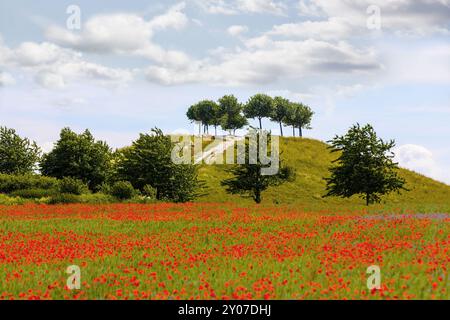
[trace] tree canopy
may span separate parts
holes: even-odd
[[[397,175],[398,164],[393,161],[394,155],[391,150],[396,145],[393,140],[385,142],[377,136],[372,126],[368,124],[362,127],[358,124],[352,127],[345,136],[336,136],[333,140],[329,141],[331,149],[333,153],[339,153],[339,157],[332,163],[336,164],[330,168],[331,177],[326,178],[328,193],[324,196],[338,196],[348,198],[358,194],[365,200],[367,205],[381,201],[381,196],[388,194],[395,191],[407,190],[404,186],[405,180]]]
[[[69,128],[62,128],[59,139],[55,144],[53,149],[48,153],[44,155],[41,164],[41,172],[45,175],[61,179],[65,177],[70,177],[79,179],[88,184],[90,188],[94,190],[106,180],[110,172],[111,160],[111,150],[105,141],[96,141],[90,131],[86,130],[80,134],[75,133]]]
[[[262,157],[270,156],[272,154],[267,155],[261,154],[260,144],[262,140],[260,140],[261,130],[256,132],[256,136],[254,140],[256,144],[253,149],[256,153],[250,153],[251,145],[250,147],[251,140],[246,137],[245,158],[245,164],[240,164],[235,166],[228,171],[234,176],[221,182],[222,186],[225,186],[227,191],[232,194],[239,194],[250,197],[258,204],[262,202],[262,193],[270,187],[280,185],[285,182],[295,180],[295,172],[291,167],[283,166],[281,161],[277,156],[279,169],[276,174],[270,175],[264,175],[262,171],[263,169],[271,166],[271,164],[265,164],[261,162]],[[266,142],[271,143],[271,137],[268,133]]]
[[[216,102],[209,100],[203,100],[190,107],[187,112],[187,117],[192,121],[200,121],[204,128],[204,132],[209,132],[209,125],[213,125],[216,129],[220,122],[221,114],[220,109]]]
[[[244,127],[248,122],[246,118],[242,114],[243,107],[241,103],[239,103],[237,98],[232,95],[226,95],[219,99],[219,104],[221,111],[223,115],[221,121],[221,126],[223,130],[233,130],[233,132]]]
[[[271,121],[273,121],[279,123],[280,131],[281,136],[283,136],[283,125],[282,125],[286,120],[289,114],[290,101],[287,99],[280,97],[275,97],[273,100],[273,108],[272,112],[270,116]]]
[[[161,129],[152,129],[152,134],[140,134],[139,138],[133,142],[131,147],[122,150],[122,155],[118,157],[117,172],[119,178],[131,182],[134,187],[142,191],[149,185],[156,189],[156,198],[159,200],[167,200],[177,202],[186,202],[192,200],[199,195],[199,190],[202,183],[198,180],[197,169],[196,165],[184,164],[174,164],[171,158],[172,150],[175,145],[171,140],[170,136],[163,135]]]
[[[248,118],[257,118],[259,122],[259,128],[262,129],[262,118],[268,118],[272,115],[273,111],[273,99],[269,96],[265,94],[257,94],[252,96],[249,100],[244,107],[243,112],[244,110],[244,115]]]
[[[23,138],[18,135],[14,129],[10,129],[6,127],[0,127],[0,173],[7,174],[23,174],[32,173],[36,168],[37,163],[40,159],[41,151],[36,142],[32,142],[27,138]]]
[[[303,135],[303,129],[311,129],[311,123],[314,113],[309,106],[307,106],[301,103],[290,102],[288,107],[286,117],[285,115],[284,123],[293,127],[293,134],[295,137],[295,128],[299,129],[299,136],[302,137]]]

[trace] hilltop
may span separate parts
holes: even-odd
[[[281,157],[286,164],[296,169],[296,180],[277,187],[270,188],[263,194],[263,204],[273,204],[290,205],[307,209],[324,209],[337,208],[350,210],[364,208],[364,201],[356,196],[349,199],[333,198],[321,198],[325,193],[326,182],[322,179],[330,174],[328,169],[336,156],[330,153],[326,143],[314,139],[285,137],[280,139]],[[406,169],[401,168],[399,173],[406,181],[406,187],[411,191],[403,191],[401,195],[395,194],[384,197],[381,204],[371,208],[385,208],[419,210],[423,212],[444,210],[449,211],[450,207],[450,186]],[[226,165],[208,165],[202,164],[199,173],[200,178],[205,181],[209,194],[197,200],[203,202],[233,202],[241,204],[252,204],[253,200],[226,193],[220,182],[229,176]]]

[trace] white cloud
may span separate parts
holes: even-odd
[[[300,0],[298,3],[299,14],[300,16],[315,17],[319,17],[323,15],[323,13],[319,7],[313,2],[309,2],[309,0]]]
[[[236,0],[232,1],[216,0],[197,0],[195,3],[205,11],[211,14],[216,14],[233,15],[245,13],[260,13],[276,15],[285,15],[287,10],[287,6],[280,1],[264,0]]]
[[[186,15],[182,12],[186,4],[182,2],[169,8],[164,14],[156,16],[148,21],[137,15],[133,14],[124,14],[122,13],[97,15],[88,20],[82,28],[82,32],[78,34],[57,26],[51,26],[46,31],[47,38],[60,45],[68,47],[84,52],[93,52],[111,54],[124,54],[142,56],[159,63],[179,66],[188,63],[189,59],[186,54],[180,51],[170,50],[166,50],[151,41],[156,32],[168,29],[180,30],[188,24],[189,20]]]
[[[196,5],[203,9],[206,12],[212,14],[234,15],[238,13],[236,9],[234,8],[234,4],[231,3],[223,0],[195,0]]]
[[[265,93],[272,97],[280,96],[290,100],[300,102],[304,102],[309,100],[315,98],[315,95],[310,93],[303,93],[293,92],[289,90],[270,90]]]
[[[154,66],[147,69],[147,77],[150,81],[154,81],[166,84],[179,84],[189,82],[205,82],[225,85],[262,84],[273,83],[280,79],[295,79],[313,74],[347,74],[355,72],[367,73],[378,70],[380,66],[376,61],[376,55],[371,50],[359,50],[344,42],[333,44],[322,41],[309,40],[301,41],[276,41],[268,40],[255,48],[237,49],[233,52],[226,51],[218,55],[218,61],[204,60],[191,62],[190,67],[181,71],[177,69]]]
[[[448,173],[448,171],[438,165],[432,152],[423,146],[411,144],[406,144],[395,148],[394,152],[396,156],[395,160],[403,167],[425,175],[440,181],[442,181],[450,184],[450,176]]]
[[[46,42],[41,43],[29,42],[24,42],[17,47],[14,51],[14,62],[22,66],[34,66],[46,64],[51,64],[62,59],[67,60],[76,55],[75,53],[67,50],[65,50],[54,44]]]
[[[35,77],[36,81],[42,86],[51,89],[60,89],[64,88],[66,84],[65,83],[63,76],[59,74],[50,72],[39,72]]]
[[[370,15],[366,11],[368,7],[374,5],[379,7],[381,12],[381,26],[382,30],[388,30],[400,34],[410,34],[423,35],[436,32],[449,34],[450,1],[446,0],[392,0],[388,1],[382,0],[343,0],[339,1],[321,0],[310,0],[308,1],[300,1],[300,9],[324,15],[328,17],[340,17],[348,20],[351,25],[359,26],[361,28],[365,28],[367,19]]]
[[[111,15],[100,15],[90,18],[82,28],[82,33],[78,34],[57,26],[51,26],[46,31],[47,38],[62,46],[67,46],[81,51],[94,52],[108,52],[119,53],[131,51],[141,48],[143,44],[147,43],[152,33],[148,23],[138,16],[129,14],[115,14]]]
[[[57,99],[51,102],[53,104],[62,109],[69,109],[76,106],[81,106],[87,104],[87,102],[84,98],[74,97],[62,97],[64,98]]]
[[[450,45],[447,44],[428,42],[424,44],[420,42],[415,44],[411,42],[407,47],[401,44],[383,45],[379,48],[383,53],[383,60],[385,61],[386,71],[384,82],[395,84],[401,83],[426,84],[442,84],[446,85],[450,84]]]
[[[287,9],[286,5],[281,2],[277,2],[270,0],[237,0],[237,6],[241,11],[255,13],[268,13],[278,15],[284,15]]]
[[[62,48],[54,44],[46,42],[39,43],[31,42],[24,42],[14,49],[6,48],[10,54],[4,59],[3,64],[9,67],[16,68],[32,75],[38,84],[44,87],[54,89],[60,89],[65,87],[68,82],[72,81],[85,79],[97,81],[101,84],[114,83],[119,84],[126,83],[132,80],[134,72],[130,70],[107,67],[99,64],[88,62],[83,59],[81,54],[70,49]]]
[[[239,36],[243,33],[244,33],[248,31],[248,27],[247,26],[239,25],[232,25],[234,26],[230,26],[227,30],[228,34],[234,37]]]
[[[335,40],[341,40],[346,38],[355,33],[354,25],[353,27],[348,20],[343,18],[334,17],[323,21],[307,21],[298,23],[294,23],[275,25],[272,30],[267,33],[267,35],[274,36],[282,36],[292,38],[312,39]]]
[[[171,29],[180,30],[188,24],[189,20],[186,15],[182,12],[186,6],[185,2],[181,2],[171,7],[167,12],[152,19],[149,23],[150,30],[154,31],[167,29]]]
[[[1,72],[0,70],[0,87],[10,85],[14,85],[16,82],[13,76],[10,74],[6,72]]]

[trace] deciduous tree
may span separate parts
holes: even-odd
[[[25,174],[32,173],[36,168],[37,163],[40,159],[41,151],[36,142],[32,142],[27,138],[23,138],[18,135],[14,129],[4,127],[0,127],[0,173],[7,174]]]
[[[265,94],[257,94],[252,96],[246,104],[243,109],[245,117],[250,118],[257,118],[259,122],[259,128],[262,129],[262,118],[268,118],[272,115],[273,111],[273,98]]]
[[[94,190],[102,184],[108,176],[111,166],[111,159],[112,155],[110,147],[103,141],[96,141],[90,131],[86,130],[80,134],[75,133],[69,128],[65,128],[61,131],[59,140],[56,142],[54,148],[48,153],[44,155],[41,164],[41,172],[45,175],[61,179],[65,177],[70,177],[79,179],[88,184],[90,189]]]
[[[395,191],[407,190],[404,186],[406,181],[397,175],[398,164],[393,161],[394,155],[391,150],[395,145],[394,141],[385,142],[377,136],[372,126],[368,124],[362,127],[358,124],[352,127],[345,136],[337,136],[332,140],[328,142],[331,143],[330,149],[334,153],[338,153],[339,157],[334,162],[334,166],[330,168],[331,177],[325,179],[327,183],[327,194],[324,196],[337,196],[348,198],[358,194],[365,200],[367,205],[380,201],[382,196]]]

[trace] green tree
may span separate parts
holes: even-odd
[[[250,154],[250,140],[246,138],[246,144],[245,157],[248,161],[244,164],[234,166],[234,167],[228,171],[234,176],[221,182],[222,186],[225,186],[227,191],[232,194],[240,194],[244,196],[250,197],[258,204],[262,202],[262,193],[270,187],[273,186],[277,186],[287,181],[293,181],[295,178],[295,172],[291,167],[283,166],[282,165],[281,161],[279,161],[279,170],[277,174],[271,175],[262,175],[262,169],[271,166],[261,163],[261,157],[259,145],[260,143],[260,130],[256,135],[256,143],[255,154]],[[270,145],[271,139],[270,134],[269,133],[267,140]]]
[[[187,117],[192,121],[200,121],[202,124],[204,133],[209,133],[209,125],[213,125],[216,129],[220,123],[221,115],[220,109],[216,102],[209,100],[203,100],[190,107],[187,112]]]
[[[90,189],[94,190],[102,184],[108,177],[111,166],[111,160],[112,156],[110,147],[103,141],[96,141],[88,129],[80,134],[75,133],[69,128],[62,128],[59,139],[55,144],[53,150],[43,156],[41,164],[41,172],[45,175],[61,179],[65,177],[70,177],[79,179],[88,184]]]
[[[223,130],[233,130],[233,134],[238,129],[243,128],[248,123],[246,118],[242,115],[242,111],[243,107],[238,101],[236,97],[232,95],[227,95],[219,99],[219,104],[222,116],[221,122],[221,126]]]
[[[408,190],[404,188],[405,180],[399,177],[397,173],[398,164],[393,161],[394,155],[391,150],[395,145],[394,141],[385,142],[377,136],[372,126],[368,124],[362,128],[358,123],[352,127],[345,136],[336,136],[333,140],[329,141],[331,152],[340,154],[338,159],[334,161],[335,165],[330,168],[331,177],[326,178],[328,193],[324,196],[337,196],[348,198],[359,193],[362,198],[366,200],[366,205],[381,201],[381,196],[388,194],[395,191]]]
[[[133,142],[132,147],[122,149],[122,156],[118,157],[117,170],[118,178],[131,182],[134,187],[142,191],[148,184],[156,189],[156,198],[159,200],[168,200],[176,202],[184,202],[191,201],[199,195],[199,191],[201,187],[201,183],[198,179],[197,166],[193,165],[174,164],[171,158],[172,150],[176,144],[171,141],[171,137],[164,135],[160,129],[152,129],[152,134],[140,134],[139,138]]]
[[[271,121],[277,122],[279,123],[281,136],[283,136],[283,124],[286,120],[288,116],[289,111],[290,101],[287,99],[280,97],[275,97],[273,100],[273,109],[272,113],[270,117]]]
[[[36,169],[36,165],[40,158],[41,151],[35,142],[31,142],[29,139],[20,137],[15,130],[4,127],[0,127],[0,173],[7,174],[24,174],[31,173]]]
[[[186,114],[188,119],[192,121],[190,122],[201,122],[201,120],[199,108],[197,104],[190,106]],[[199,126],[199,135],[201,135],[201,126]]]
[[[215,103],[211,105],[211,116],[209,121],[209,125],[211,125],[214,127],[215,131],[215,136],[217,136],[217,128],[221,123],[223,115],[224,115],[221,108],[220,107],[217,103]]]
[[[283,120],[283,123],[287,126],[292,126],[292,133],[293,137],[295,137],[296,119],[296,113],[297,109],[294,103],[290,102],[287,106],[286,115]]]
[[[294,135],[295,137],[295,128],[298,128],[299,132],[299,137],[303,136],[303,129],[311,129],[311,125],[312,117],[314,114],[310,107],[305,105],[301,103],[294,103],[294,102],[290,104],[289,110],[287,116],[287,122],[293,126]]]
[[[208,100],[202,100],[197,104],[200,121],[203,123],[204,129],[204,134],[205,132],[209,134],[209,126],[212,122],[215,115],[214,112],[216,111],[215,109],[217,105],[214,101]]]
[[[262,118],[268,118],[272,115],[273,111],[273,100],[270,96],[263,94],[257,94],[252,96],[244,107],[243,109],[245,117],[250,118],[257,118],[259,122],[259,128],[262,129]]]

